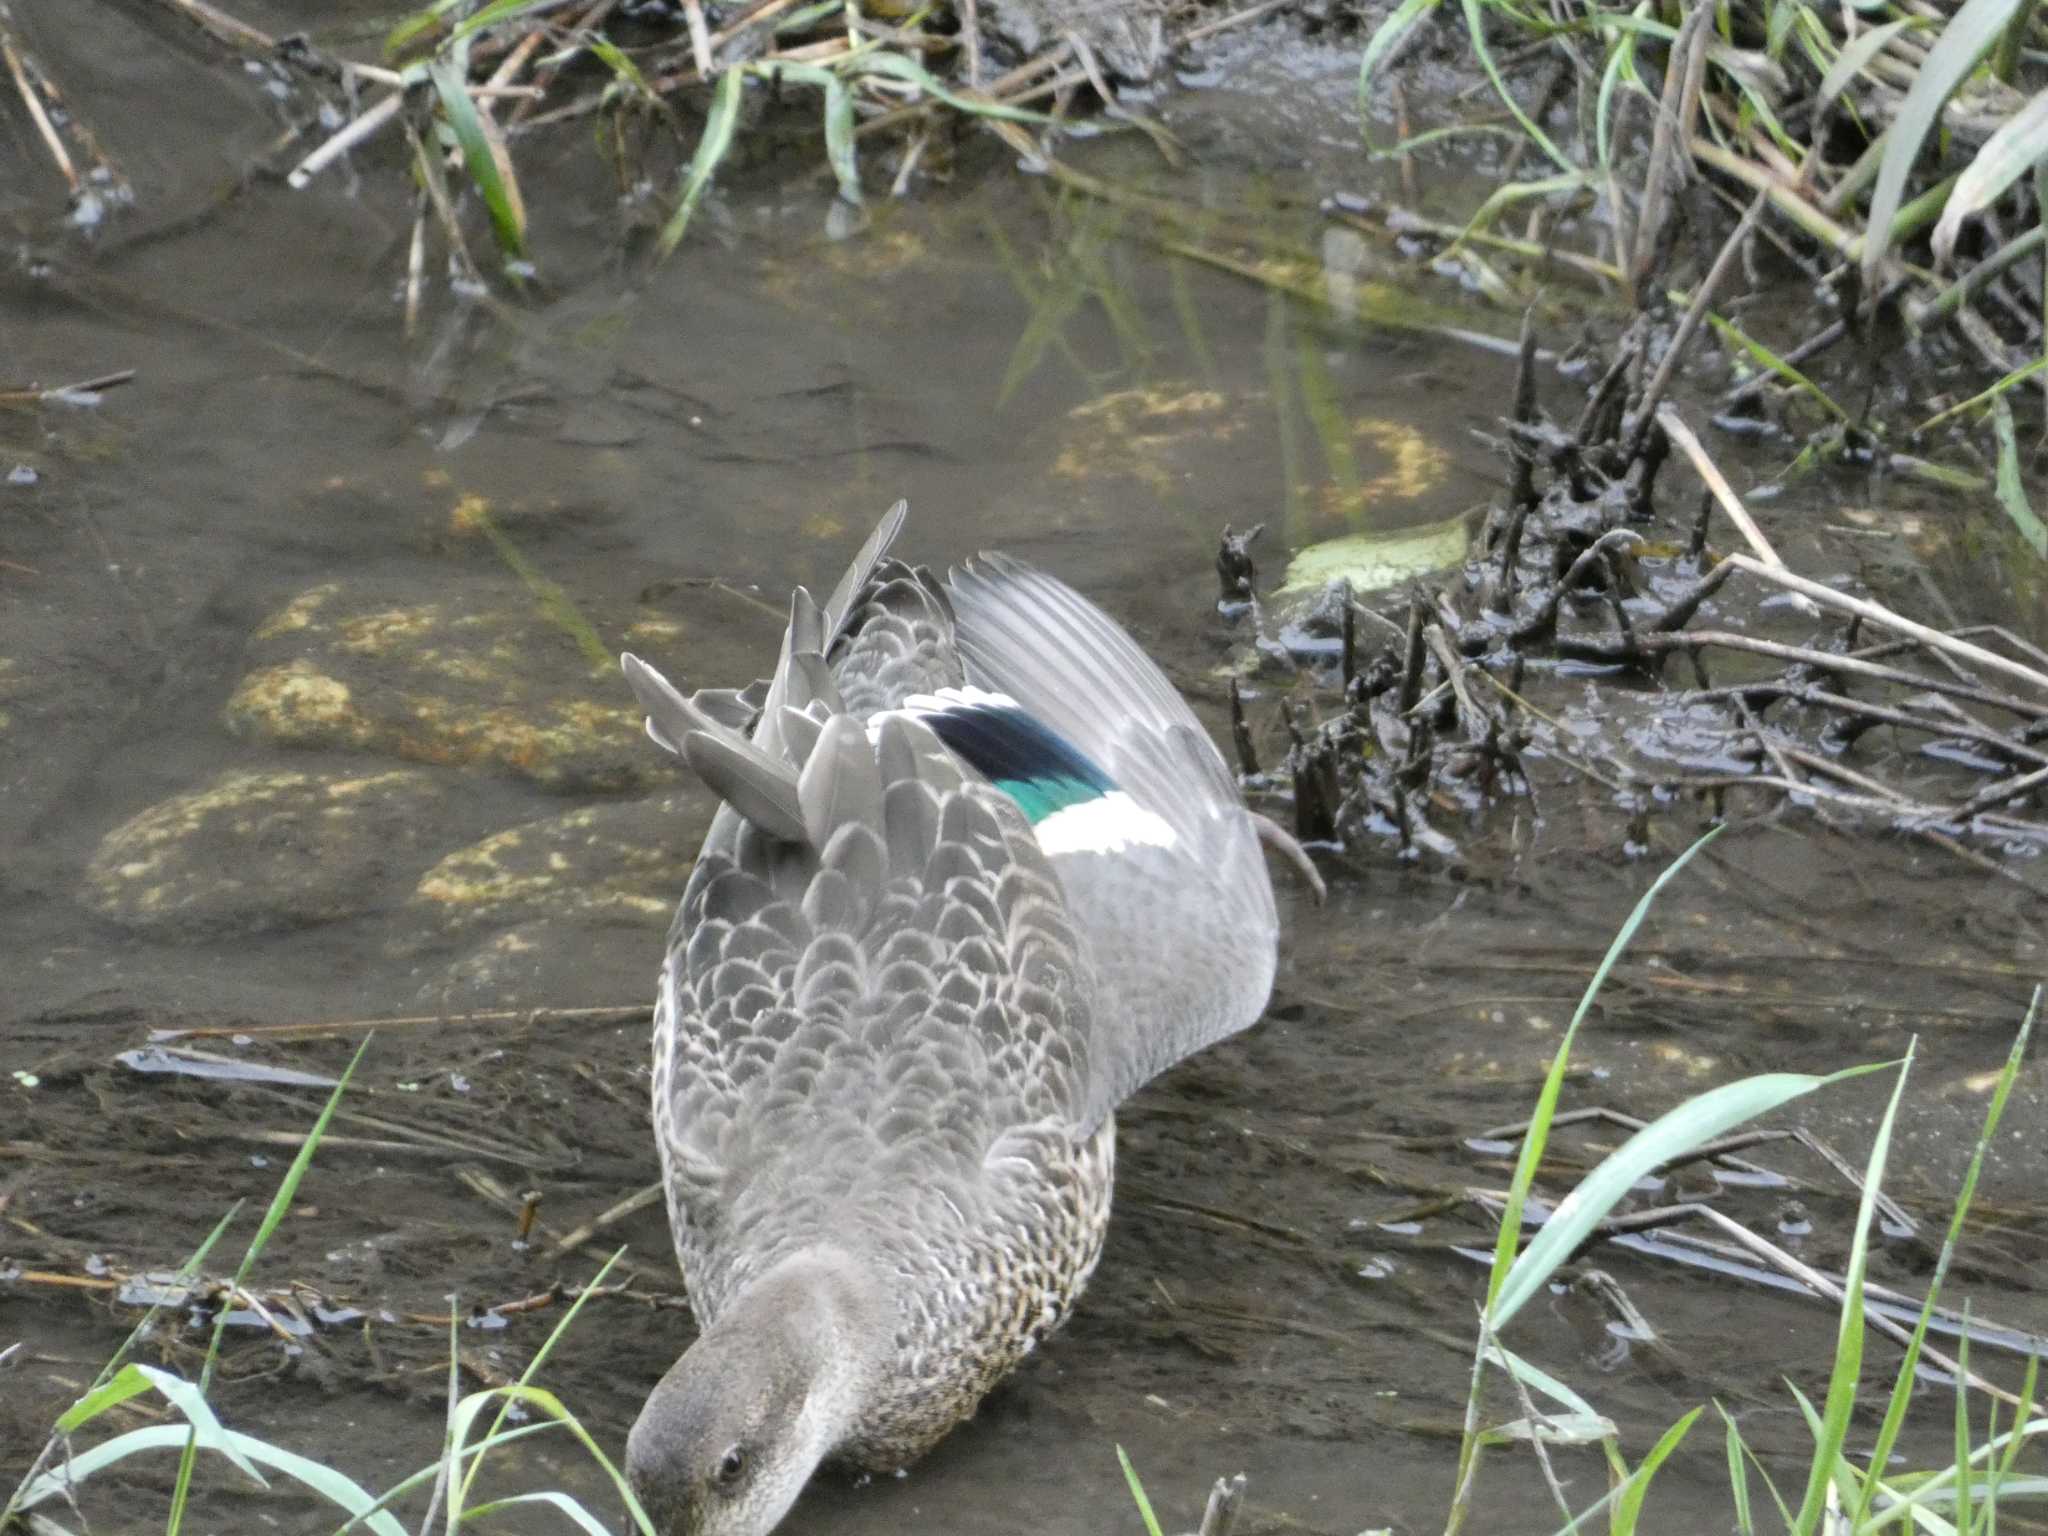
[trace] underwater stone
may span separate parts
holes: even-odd
[[[502,612],[446,601],[396,602],[386,595],[330,583],[299,594],[262,625],[252,638],[251,666],[225,707],[226,723],[237,734],[287,746],[357,750],[419,763],[490,767],[515,773],[555,793],[612,793],[652,787],[673,777],[659,753],[650,750],[641,732],[641,717],[610,667],[602,675],[560,629],[510,596]]]
[[[553,818],[513,826],[446,856],[420,878],[412,902],[422,919],[415,929],[423,935],[458,933],[483,925],[507,928],[539,918],[578,917],[660,931],[668,926],[716,804],[708,792],[698,791],[627,803],[584,807]]]
[[[442,788],[424,771],[398,769],[364,774],[240,771],[223,774],[197,790],[175,795],[137,814],[105,835],[87,869],[83,900],[98,914],[136,930],[225,935],[252,933],[336,921],[381,903],[379,884],[416,846]]]

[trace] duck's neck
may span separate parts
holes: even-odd
[[[822,1460],[860,1428],[893,1336],[883,1295],[868,1266],[839,1248],[810,1248],[787,1256],[740,1288],[705,1334],[790,1349],[802,1355],[811,1386],[799,1415],[799,1435]]]

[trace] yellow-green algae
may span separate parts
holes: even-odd
[[[582,808],[555,817],[507,828],[441,859],[417,883],[413,901],[427,919],[423,926],[446,931],[477,925],[506,927],[538,917],[578,916],[659,928],[669,923],[715,803],[706,792]]]
[[[252,649],[256,664],[236,687],[225,709],[226,723],[237,734],[283,745],[369,752],[423,764],[498,767],[563,792],[618,791],[649,787],[672,776],[641,734],[641,717],[621,687],[599,680],[555,626],[512,597],[504,611],[469,608],[452,601],[407,602],[329,582],[297,595],[257,629]]]
[[[111,920],[142,929],[199,927],[239,933],[331,921],[363,909],[377,899],[376,880],[413,848],[441,790],[430,775],[408,768],[354,774],[247,770],[223,773],[200,788],[168,797],[107,832],[87,869],[82,896],[89,907]]]

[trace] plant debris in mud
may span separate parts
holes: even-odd
[[[1575,425],[1554,422],[1537,407],[1534,329],[1525,325],[1513,416],[1502,424],[1511,487],[1490,512],[1474,558],[1448,583],[1414,585],[1402,606],[1383,613],[1333,585],[1315,617],[1338,638],[1337,707],[1318,716],[1314,681],[1283,718],[1297,835],[1319,844],[1388,836],[1406,850],[1456,862],[1459,842],[1438,822],[1476,819],[1493,803],[1536,796],[1524,759],[1532,749],[1607,790],[1638,820],[1684,793],[1706,798],[1716,818],[1798,807],[1915,836],[2027,886],[2033,883],[1994,854],[2048,849],[2048,655],[2010,631],[1985,625],[1948,632],[1790,570],[1681,415],[1662,400],[1684,331],[1651,367],[1646,328],[1635,327],[1591,385]],[[1621,721],[1633,707],[1638,727],[1569,730],[1526,698],[1530,672],[1597,674]],[[1807,633],[1796,641],[1703,623],[1723,585],[1739,577],[1776,601],[1771,613],[1796,617]],[[1660,469],[1676,448],[1708,488],[1688,526],[1658,512],[1653,492]],[[1218,563],[1224,609],[1241,608],[1252,583],[1250,537],[1225,528]],[[1233,731],[1246,775],[1261,773],[1240,689],[1233,683]],[[1694,745],[1709,728],[1720,744],[1707,761]],[[1732,549],[1717,537],[1721,518],[1734,529]],[[1691,687],[1666,675],[1682,659]]]
[[[1632,311],[1697,301],[1718,285],[1713,275],[1691,290],[1668,286],[1688,247],[1710,251],[1716,226],[1751,197],[1762,217],[1742,256],[1751,277],[1811,295],[1755,321],[1737,318],[1738,299],[1707,317],[1741,375],[1720,404],[1729,419],[1805,441],[1800,466],[1827,459],[1929,471],[1906,447],[1963,417],[1987,421],[2017,385],[2043,386],[2048,184],[2039,168],[2048,149],[2048,23],[2032,0],[1817,5],[1795,0],[1641,7],[1605,0],[1548,12],[1499,0],[1463,0],[1464,37],[1452,46],[1476,62],[1502,111],[1412,131],[1400,71],[1442,0],[1403,0],[1379,26],[1363,52],[1358,96],[1369,142],[1384,95],[1394,108],[1400,139],[1380,152],[1401,158],[1406,203],[1418,201],[1412,160],[1450,134],[1509,138],[1502,181],[1462,226],[1363,196],[1332,197],[1330,214],[1400,240],[1427,244],[1485,291],[1512,299],[1516,286],[1500,270],[1526,272],[1522,289],[1557,278],[1592,282]],[[2048,558],[2048,531],[2017,485],[2020,456],[2008,421],[1979,461],[2013,483],[1999,498],[2036,554]],[[1834,394],[1813,376],[1827,363],[1842,364]]]
[[[301,189],[382,138],[401,138],[418,188],[406,271],[408,329],[421,308],[430,229],[439,228],[456,285],[481,294],[499,274],[516,286],[532,276],[529,206],[518,171],[522,141],[552,125],[594,123],[626,207],[643,211],[660,256],[676,249],[715,174],[770,104],[812,98],[825,165],[839,193],[831,227],[840,234],[857,228],[878,149],[890,150],[889,189],[899,196],[920,171],[944,173],[960,122],[1053,128],[1092,97],[1114,124],[1147,134],[1171,162],[1180,157],[1170,133],[1119,96],[1112,81],[1151,79],[1185,46],[1299,3],[1263,0],[1225,11],[1196,0],[964,0],[952,6],[847,0],[694,0],[626,5],[617,0],[437,0],[398,22],[376,47],[272,34],[204,0],[157,0],[258,73],[298,109],[270,156],[291,187]],[[73,225],[91,230],[134,194],[85,121],[66,108],[57,82],[0,15],[0,58],[48,159],[68,190]],[[475,189],[499,259],[483,261],[464,225],[462,179]],[[1012,141],[1030,161],[1042,156],[1029,138]]]

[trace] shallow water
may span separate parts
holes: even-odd
[[[599,1301],[542,1374],[610,1448],[687,1334],[660,1213],[642,1209],[562,1259],[514,1242],[518,1197],[538,1189],[545,1246],[648,1183],[643,1016],[667,916],[709,805],[634,739],[622,685],[585,652],[635,646],[693,682],[744,682],[770,657],[791,583],[828,584],[884,505],[910,499],[909,553],[937,564],[997,544],[1057,571],[1125,620],[1219,722],[1222,666],[1245,637],[1214,614],[1217,530],[1266,520],[1265,584],[1294,549],[1337,532],[1362,483],[1380,528],[1431,528],[1486,502],[1502,475],[1485,442],[1512,384],[1509,358],[1428,332],[1352,324],[1155,247],[1111,209],[964,147],[954,176],[839,244],[823,236],[829,185],[802,153],[758,158],[729,180],[678,259],[651,273],[620,261],[611,182],[577,132],[526,155],[545,290],[502,314],[438,297],[408,344],[397,299],[409,213],[384,158],[298,194],[235,174],[278,130],[263,86],[154,13],[96,6],[22,23],[138,187],[139,203],[86,246],[57,226],[58,187],[13,119],[0,213],[24,258],[0,276],[0,386],[138,371],[97,407],[0,413],[0,469],[32,469],[0,494],[0,948],[11,961],[0,1047],[0,1341],[27,1345],[0,1375],[0,1484],[133,1324],[106,1275],[174,1268],[235,1200],[267,1196],[359,1031],[278,1027],[390,1017],[257,1280],[362,1310],[292,1351],[238,1328],[216,1397],[224,1419],[384,1487],[440,1444],[449,1302],[487,1308],[582,1279],[621,1241],[635,1298]],[[1489,1225],[1457,1196],[1507,1182],[1497,1129],[1524,1116],[1573,1004],[1622,916],[1708,816],[1693,800],[1634,808],[1539,748],[1536,796],[1460,826],[1457,867],[1357,847],[1319,910],[1283,881],[1287,952],[1268,1020],[1152,1084],[1123,1111],[1117,1215],[1098,1277],[1069,1330],[908,1478],[859,1488],[823,1478],[790,1528],[1091,1531],[1136,1527],[1112,1447],[1128,1448],[1169,1524],[1193,1525],[1210,1477],[1250,1474],[1249,1530],[1424,1529],[1448,1501]],[[1739,821],[1667,894],[1588,1022],[1565,1101],[1647,1115],[1730,1077],[1919,1054],[1888,1188],[1935,1234],[2044,954],[2041,897],[1930,847],[1791,812]],[[1804,1436],[1782,1377],[1819,1389],[1835,1334],[1827,1307],[1636,1251],[1595,1253],[1657,1333],[1631,1338],[1588,1286],[1531,1309],[1512,1344],[1593,1398],[1637,1456],[1685,1408],[1717,1395],[1782,1472]],[[1356,57],[1271,35],[1152,107],[1187,139],[1197,167],[1175,181],[1124,140],[1075,145],[1071,163],[1255,219],[1332,255],[1312,210],[1334,185],[1371,189],[1342,129]],[[1987,507],[1823,478],[1758,508],[1790,564],[1958,621],[2015,622]],[[2042,1332],[2043,1081],[2024,1076],[1985,1187],[2000,1229],[1967,1252],[1951,1302]],[[1856,1196],[1813,1151],[1781,1144],[1748,1153],[1798,1186],[1747,1188],[1682,1171],[1669,1196],[1713,1199],[1768,1234],[1796,1196],[1813,1232],[1787,1241],[1821,1268],[1840,1264]],[[1729,747],[1725,719],[1683,730],[1646,695],[1563,672],[1531,684],[1578,728],[1701,765]],[[1704,1424],[1655,1495],[1667,1521],[1726,1523],[1719,1438]],[[544,1305],[458,1334],[470,1386],[518,1373],[557,1315]],[[1791,1118],[1860,1165],[1885,1085],[1870,1079],[1802,1102]],[[1477,1530],[1554,1529],[1531,1466],[1500,1452],[1482,1480]],[[217,1529],[313,1528],[311,1509],[218,1477],[198,1506]],[[539,1438],[502,1475],[608,1497],[578,1452]],[[1396,305],[1498,336],[1515,320],[1425,276]],[[1718,620],[1803,640],[1807,619],[1729,596]],[[1887,1282],[1916,1291],[1930,1240],[1888,1239],[1875,1261]],[[1618,1138],[1599,1127],[1559,1133],[1560,1178]],[[1605,1487],[1592,1453],[1561,1455],[1577,1505]],[[1253,710],[1265,751],[1281,743],[1270,681]],[[1774,467],[1716,440],[1744,484]],[[1947,1405],[1929,1401],[1923,1445],[1940,1455]],[[94,1528],[124,1529],[118,1489]]]

